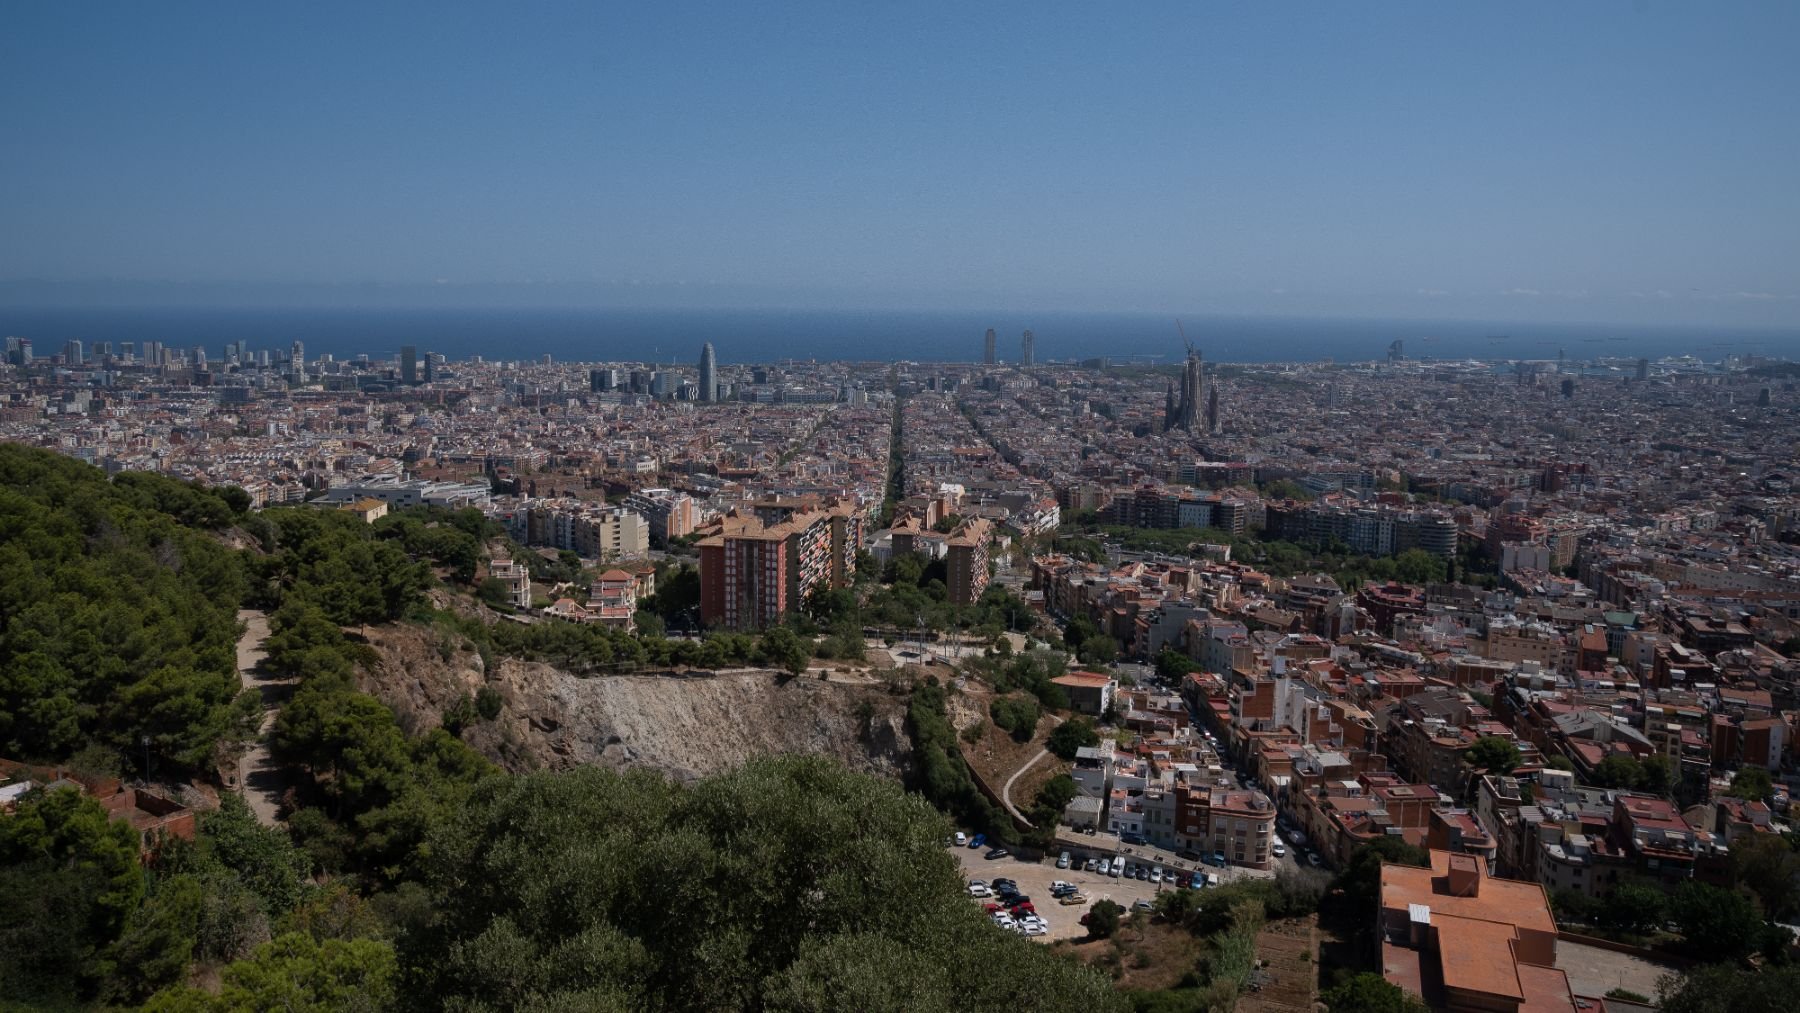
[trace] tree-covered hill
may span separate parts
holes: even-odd
[[[236,610],[247,588],[240,557],[215,535],[238,520],[242,491],[213,492],[154,475],[128,474],[109,480],[97,469],[55,455],[14,445],[0,445],[0,755],[26,760],[61,761],[79,755],[95,768],[133,771],[148,758],[161,774],[205,769],[218,742],[234,733]]]
[[[163,1011],[612,1009],[937,1010],[989,1008],[1101,1011],[1120,1008],[1107,980],[1023,938],[992,928],[963,894],[953,860],[940,846],[949,824],[918,795],[819,758],[766,759],[712,780],[676,785],[644,772],[505,775],[462,742],[453,723],[411,736],[383,703],[355,688],[367,652],[357,628],[389,622],[441,624],[491,652],[555,658],[597,675],[619,660],[776,659],[768,638],[720,636],[703,643],[553,625],[488,627],[430,609],[423,591],[438,580],[469,594],[482,542],[497,535],[476,512],[405,511],[370,526],[344,513],[292,506],[251,514],[240,490],[207,490],[155,475],[114,475],[41,451],[0,444],[0,755],[138,777],[208,782],[222,749],[252,733],[261,703],[240,693],[233,652],[240,606],[269,609],[268,668],[296,682],[270,741],[295,786],[286,827],[265,828],[229,790],[219,811],[202,814],[195,843],[167,842],[140,864],[134,832],[73,788],[33,792],[0,819],[0,1009],[144,1008]]]

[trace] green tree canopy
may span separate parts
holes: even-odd
[[[1644,782],[1644,772],[1641,763],[1629,754],[1615,752],[1608,755],[1595,766],[1592,776],[1593,783],[1600,787],[1634,789]]]
[[[1466,760],[1475,768],[1499,775],[1510,774],[1520,763],[1521,755],[1517,745],[1509,738],[1502,736],[1484,736],[1477,739],[1464,755]]]
[[[1684,951],[1703,961],[1738,961],[1747,957],[1763,944],[1764,922],[1748,899],[1736,891],[1722,889],[1695,881],[1688,881],[1680,886],[1670,900],[1669,912],[1686,939]]]
[[[1768,967],[1756,971],[1742,970],[1727,966],[1715,965],[1695,968],[1683,977],[1669,976],[1660,983],[1658,1005],[1662,1013],[1787,1013],[1794,1008],[1795,996],[1800,994],[1800,965]]]
[[[959,1008],[1010,1008],[1027,995],[1039,1009],[1119,1009],[1106,980],[1016,936],[995,932],[963,894],[954,862],[940,847],[947,826],[922,799],[817,757],[756,760],[738,771],[683,787],[641,771],[619,774],[595,768],[493,780],[478,789],[463,812],[433,836],[430,882],[438,921],[401,941],[402,993],[461,1008],[895,1008],[950,995]],[[862,977],[873,972],[905,973],[910,980],[881,984]]]
[[[1065,761],[1072,761],[1080,748],[1097,746],[1101,740],[1092,720],[1078,715],[1063,722],[1048,735],[1046,746],[1054,755]]]
[[[1773,791],[1773,782],[1768,770],[1759,767],[1747,766],[1734,773],[1727,795],[1749,801],[1765,801]]]
[[[1422,1000],[1387,981],[1380,973],[1363,972],[1332,988],[1325,990],[1320,996],[1331,1013],[1428,1013],[1428,1008]]]

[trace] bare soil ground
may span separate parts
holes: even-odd
[[[1069,941],[1054,944],[1054,949],[1106,970],[1113,975],[1116,987],[1123,989],[1163,989],[1175,987],[1197,964],[1205,950],[1204,943],[1184,928],[1149,921],[1146,917],[1140,927],[1124,921],[1114,939]]]
[[[1259,985],[1254,991],[1247,990],[1236,1006],[1237,1013],[1310,1013],[1313,1007],[1317,975],[1317,944],[1316,917],[1271,922],[1259,933],[1256,942],[1256,955],[1261,973],[1252,979]]]

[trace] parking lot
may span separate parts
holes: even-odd
[[[1154,898],[1159,889],[1171,889],[1169,885],[1154,885],[1149,882],[1106,876],[1073,868],[1057,869],[1054,857],[1035,862],[1021,861],[1012,856],[993,860],[983,859],[984,850],[952,847],[952,851],[963,869],[965,880],[980,880],[990,883],[997,877],[1013,878],[1022,893],[1032,898],[1033,905],[1049,925],[1049,935],[1031,938],[1048,940],[1080,938],[1086,934],[1078,919],[1094,901],[1109,899],[1128,908],[1137,900]],[[1050,894],[1050,883],[1062,880],[1078,885],[1088,904],[1063,906]]]

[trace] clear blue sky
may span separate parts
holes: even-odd
[[[1796,325],[1800,308],[1800,3],[1592,3],[898,4],[8,3],[0,32],[0,302],[238,294],[276,303],[378,285],[435,299],[613,304],[1065,308]]]

